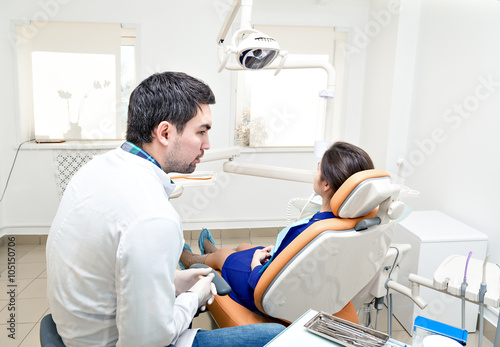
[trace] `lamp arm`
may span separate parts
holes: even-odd
[[[292,69],[315,68],[319,68],[325,70],[327,73],[327,89],[335,89],[335,71],[333,66],[329,62],[316,60],[308,60],[296,61],[286,60],[281,69]],[[225,69],[230,70],[247,70],[236,63],[231,63],[226,65]],[[274,61],[274,62],[267,66],[261,69],[275,69],[279,68],[280,63],[278,61]]]
[[[307,170],[274,166],[257,164],[239,163],[230,161],[223,164],[223,171],[229,173],[277,179],[309,183],[313,183],[315,172],[314,170]]]
[[[241,6],[241,0],[234,0],[232,7],[229,12],[225,19],[220,31],[217,37],[217,44],[222,44],[224,41],[228,33],[230,28],[233,23],[236,16]]]
[[[229,160],[234,158],[240,156],[241,148],[238,146],[234,146],[230,147],[227,147],[215,149],[212,149],[206,152],[205,153],[201,160],[202,163],[219,160]]]
[[[232,7],[226,17],[217,37],[217,44],[223,44],[230,29],[231,25],[232,25],[239,10],[241,9],[241,20],[240,29],[252,29],[251,21],[251,17],[253,2],[253,0],[234,0]]]

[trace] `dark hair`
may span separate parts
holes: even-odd
[[[374,168],[373,162],[367,153],[357,146],[344,142],[335,142],[324,154],[321,163],[321,173],[322,179],[327,181],[329,185],[333,188],[333,192],[337,191],[340,186],[352,175],[360,171],[372,169]]]
[[[127,131],[126,140],[140,146],[144,143],[151,143],[153,130],[163,121],[167,121],[175,125],[177,131],[182,133],[187,122],[195,116],[202,105],[211,104],[215,104],[215,97],[210,87],[203,82],[184,73],[178,72],[166,72],[154,74],[143,81],[135,88],[130,97],[128,110]]]

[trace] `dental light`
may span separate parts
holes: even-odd
[[[254,30],[251,32],[247,30],[244,31],[250,33],[247,37],[243,36],[243,38],[238,46],[237,61],[242,67],[250,69],[261,69],[271,64],[278,55],[280,51],[279,46],[276,40],[266,35]]]
[[[222,72],[223,69],[234,71],[264,69],[275,69],[275,76],[283,69],[303,69],[316,68],[323,69],[327,75],[327,87],[319,92],[319,97],[326,99],[325,121],[324,133],[320,140],[323,140],[340,137],[335,131],[333,116],[334,110],[335,70],[329,62],[320,60],[287,60],[288,52],[280,49],[279,45],[275,39],[252,28],[251,22],[252,0],[234,0],[231,8],[227,15],[217,38],[218,50],[218,57],[220,64],[218,72]],[[231,45],[225,45],[226,37],[240,9],[241,13],[240,27],[233,35]],[[281,56],[281,60],[276,58]],[[231,57],[235,58],[230,61]]]
[[[219,47],[219,57],[221,64],[219,71],[220,73],[226,66],[231,56],[234,56],[239,65],[244,69],[262,69],[268,67],[279,56],[281,56],[281,61],[275,74],[279,73],[286,59],[287,52],[280,49],[278,42],[273,38],[258,31],[252,28],[250,21],[252,4],[252,0],[235,0],[233,6],[226,19],[217,40]],[[241,7],[241,27],[233,34],[232,41],[230,46],[225,46],[224,42],[233,20]]]

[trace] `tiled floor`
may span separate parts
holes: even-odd
[[[0,347],[39,347],[39,331],[41,318],[49,312],[46,300],[46,280],[45,245],[23,244],[16,244],[15,249],[15,258],[16,262],[15,281],[16,287],[9,287],[7,266],[9,260],[8,245],[0,246]],[[266,246],[274,243],[278,228],[252,230],[244,229],[228,231],[211,230],[217,245],[233,248],[243,242]],[[8,338],[8,325],[9,315],[14,311],[9,311],[10,296],[8,293],[11,288],[15,288],[16,297],[15,298],[16,320],[15,339]],[[215,329],[216,325],[211,318],[210,314],[202,314],[193,321],[193,326],[204,329]],[[411,338],[394,318],[393,323],[393,338],[408,344],[412,343]],[[186,231],[184,236],[194,252],[200,252],[197,243],[197,237],[200,231]],[[379,320],[379,330],[386,331],[387,322],[386,312],[382,311]],[[477,334],[470,334],[467,346],[477,347]],[[489,347],[494,346],[488,339],[483,339],[483,347]]]
[[[45,245],[36,245],[18,244],[14,247],[15,254],[9,254],[7,245],[0,247],[0,269],[1,273],[0,280],[0,346],[5,347],[16,346],[29,347],[40,346],[39,339],[39,323],[41,319],[48,311],[48,307],[46,299],[46,276],[45,253]],[[15,259],[16,264],[15,269],[15,274],[11,272],[15,277],[14,283],[8,282],[8,264],[9,256]],[[15,313],[16,324],[15,331],[15,339],[9,338],[9,327],[7,323],[10,318],[10,313]],[[11,300],[9,292],[12,288],[17,295],[10,306]],[[15,307],[15,311],[11,309]]]

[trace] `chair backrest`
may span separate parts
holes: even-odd
[[[393,184],[388,173],[383,170],[366,170],[351,176],[338,190],[331,199],[332,212],[339,217],[316,222],[305,230],[277,256],[263,274],[256,287],[254,297],[256,305],[261,311],[273,317],[290,321],[294,321],[310,308],[331,313],[335,313],[341,310],[357,293],[363,289],[378,272],[384,260],[392,238],[393,224],[387,216],[388,203],[396,199],[400,188]],[[365,228],[357,228],[358,223],[371,219],[375,225]]]
[[[41,347],[65,347],[65,346],[60,336],[57,331],[56,325],[52,318],[52,314],[48,314],[42,318],[40,325],[40,339]]]

